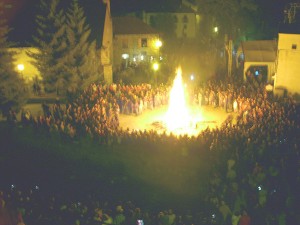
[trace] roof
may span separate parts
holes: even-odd
[[[244,54],[245,60],[245,62],[275,62],[277,53],[277,41],[275,40],[257,40],[255,41],[246,41],[241,43],[242,50]]]
[[[125,16],[121,17],[114,17],[112,18],[113,28],[113,34],[116,35],[125,34],[123,35],[130,34],[159,34],[159,31],[158,31],[152,27],[145,23],[141,20],[133,16]]]
[[[167,8],[161,7],[158,9],[147,10],[147,13],[159,13],[157,14],[164,13],[191,13],[195,14],[195,12],[189,7],[184,5],[180,5],[180,6],[172,8]]]

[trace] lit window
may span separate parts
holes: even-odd
[[[133,62],[136,62],[138,57],[135,53],[133,56]]]
[[[297,44],[292,44],[292,49],[296,50],[297,48]]]
[[[129,58],[129,54],[125,54],[127,53],[123,54],[122,55],[123,60],[124,59],[128,59]]]
[[[182,21],[184,22],[182,23],[188,23],[188,18],[185,14]]]
[[[141,47],[147,47],[147,38],[142,38],[141,41]]]

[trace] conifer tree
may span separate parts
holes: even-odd
[[[65,28],[65,24],[66,18],[63,10],[59,8],[60,0],[50,0],[50,4],[48,0],[41,0],[40,5],[40,14],[37,15],[36,18],[37,27],[36,34],[33,38],[34,44],[38,49],[38,53],[29,52],[28,54],[35,59],[32,63],[36,66],[40,73],[43,78],[44,89],[46,93],[55,93],[59,95],[63,94],[68,81],[64,70],[64,66],[66,58],[64,58],[64,54],[66,49]]]
[[[0,112],[4,117],[8,117],[9,110],[19,111],[22,105],[25,104],[28,96],[28,92],[24,80],[16,70],[14,64],[14,53],[15,52],[11,51],[12,44],[8,42],[7,37],[10,30],[9,26],[6,24],[6,20],[1,16],[3,15],[5,6],[3,2],[0,2],[0,108]]]
[[[65,57],[67,61],[65,65],[65,70],[68,77],[69,86],[70,90],[74,91],[82,89],[92,81],[96,80],[99,73],[100,62],[97,51],[96,46],[96,41],[90,41],[91,30],[89,26],[86,21],[83,8],[79,5],[77,0],[73,0],[71,5],[66,14],[67,18],[66,25],[66,29],[67,49]]]

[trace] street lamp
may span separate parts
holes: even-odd
[[[23,72],[25,68],[24,64],[18,64],[17,66],[17,70],[18,70],[22,77],[22,79],[24,79]]]
[[[156,39],[153,44],[154,49],[156,56],[154,57],[158,60],[160,60],[160,49],[162,46],[162,41],[160,39]]]
[[[152,66],[154,71],[154,77],[156,86],[158,82],[157,72],[159,68],[159,64],[156,62],[154,62]]]
[[[214,32],[217,33],[218,33],[218,27],[216,25],[214,28]]]
[[[156,71],[159,69],[159,65],[156,61],[153,65],[153,70]]]
[[[22,72],[25,68],[24,65],[25,64],[18,64],[17,67],[18,71]]]
[[[155,41],[155,46],[158,50],[162,45],[162,41],[158,39]]]

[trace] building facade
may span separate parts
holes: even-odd
[[[129,66],[137,64],[141,62],[145,62],[158,61],[160,57],[160,35],[158,31],[146,24],[142,21],[135,17],[131,16],[126,16],[124,17],[115,17],[111,20],[113,20],[113,63],[114,69],[121,68],[125,68]]]
[[[275,78],[275,92],[279,94],[283,90],[293,94],[296,93],[300,94],[300,33],[296,34],[286,33],[279,33],[278,37],[278,43],[277,72]]]
[[[176,38],[190,38],[188,39],[196,38],[197,33],[199,26],[200,21],[201,19],[199,15],[194,11],[190,8],[185,6],[181,6],[179,10],[174,12],[170,11],[166,12],[143,12],[142,18],[143,17],[144,22],[151,26],[154,26],[153,23],[158,17],[162,17],[167,15],[173,19],[174,27],[174,31]]]

